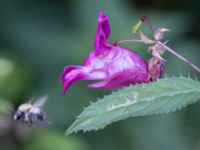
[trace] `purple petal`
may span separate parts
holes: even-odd
[[[61,78],[60,82],[64,84],[65,82],[65,78],[66,74],[67,74],[73,70],[76,69],[80,68],[81,67],[77,66],[72,65],[70,66],[65,67],[61,76]]]
[[[132,84],[144,82],[148,81],[147,63],[140,56],[134,52],[130,51],[129,50],[119,46],[115,46],[113,45],[111,50],[105,55],[94,58],[91,64],[88,63],[87,66],[91,66],[92,69],[97,71],[99,69],[105,72],[107,76],[106,80],[100,82],[94,83],[88,86],[89,88],[108,89],[115,89]]]
[[[106,43],[108,36],[109,38],[110,32],[110,27],[108,18],[103,12],[99,12],[98,21],[98,27],[96,33],[94,48],[95,52],[95,55],[99,55],[103,53],[105,49],[103,48],[106,47],[107,47],[107,43]]]
[[[119,72],[115,74],[108,79],[108,80],[95,83],[88,85],[88,88],[90,88],[105,89],[110,90],[117,89],[124,86],[129,86],[127,85],[133,84],[147,82],[147,76],[144,72],[144,74],[140,74],[140,70],[139,67],[137,71],[137,69],[132,70],[128,69],[130,70],[124,70],[121,72]]]
[[[67,68],[66,66],[61,76],[61,82],[64,84],[64,88],[62,94],[64,94],[70,86],[70,85],[76,81],[86,78],[84,74],[82,72],[82,68],[78,66],[68,66]]]
[[[89,69],[85,67],[79,66],[68,66],[67,68],[66,66],[61,76],[61,83],[65,84],[64,85],[64,88],[62,94],[64,94],[70,86],[73,83],[80,80],[102,80],[106,78],[105,74],[103,73],[105,72],[99,71],[100,72],[96,71],[89,71]]]

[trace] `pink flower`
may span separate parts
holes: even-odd
[[[132,84],[148,82],[148,67],[146,61],[142,58],[136,53],[120,46],[108,43],[107,40],[110,34],[110,29],[108,17],[101,12],[99,12],[98,22],[98,26],[95,39],[94,47],[93,51],[89,54],[82,65],[83,66],[69,66],[65,67],[61,77],[61,81],[64,86],[63,95],[73,82],[80,80],[98,80],[99,82],[88,85],[89,88],[106,89],[115,89]]]

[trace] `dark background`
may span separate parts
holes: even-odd
[[[178,150],[196,150],[200,149],[200,107],[199,103],[191,105],[180,111],[166,115],[157,115],[153,116],[132,118],[110,125],[102,130],[95,132],[90,132],[83,134],[82,132],[65,137],[64,132],[75,119],[75,117],[91,102],[111,92],[107,91],[94,90],[85,88],[89,81],[75,83],[64,96],[61,96],[62,86],[59,82],[60,75],[64,67],[72,64],[79,65],[93,48],[94,36],[96,31],[98,11],[100,10],[104,12],[109,16],[112,32],[109,41],[114,42],[119,39],[132,38],[131,28],[136,23],[140,16],[146,15],[152,20],[154,27],[164,27],[172,30],[166,34],[165,39],[169,39],[169,46],[173,48],[198,66],[200,66],[199,56],[200,56],[199,44],[200,38],[200,22],[198,1],[192,0],[188,1],[184,0],[180,1],[160,0],[96,0],[0,0],[0,150],[33,150],[37,149],[46,150],[134,150],[167,150],[171,149]],[[12,121],[12,108],[16,108],[20,104],[35,96],[41,96],[43,95],[49,95],[49,100],[45,107],[45,110],[49,118],[54,124],[47,128],[31,128],[23,124]],[[170,54],[166,53],[164,57],[167,61],[166,66],[167,75],[174,75],[178,76],[182,74],[186,76],[190,75],[200,77],[189,66]],[[139,44],[130,43],[122,45],[135,50],[148,60],[149,55],[146,52],[146,47]],[[144,26],[146,32],[150,32]]]

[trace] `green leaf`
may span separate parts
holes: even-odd
[[[158,81],[145,84],[132,85],[132,86],[124,88],[93,103],[88,107],[79,115],[74,123],[70,126],[66,132],[68,134],[81,130],[86,131],[102,129],[107,125],[117,121],[125,119],[130,117],[143,116],[157,114],[162,114],[172,112],[180,109],[186,106],[199,100],[200,98],[200,82],[196,80],[190,78],[180,77],[175,77],[171,78],[166,78],[158,80]]]

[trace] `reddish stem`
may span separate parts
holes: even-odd
[[[159,41],[155,42],[165,49],[171,53],[175,56],[177,57],[188,64],[199,73],[200,73],[200,68],[199,68],[191,62],[176,52],[172,49],[170,48],[166,45]]]
[[[150,19],[146,16],[143,16],[139,19],[143,22],[146,21],[150,28],[153,34],[154,34],[154,30]]]
[[[127,39],[123,40],[119,40],[114,43],[114,45],[117,45],[122,43],[135,42],[143,43],[144,42],[140,39]]]

